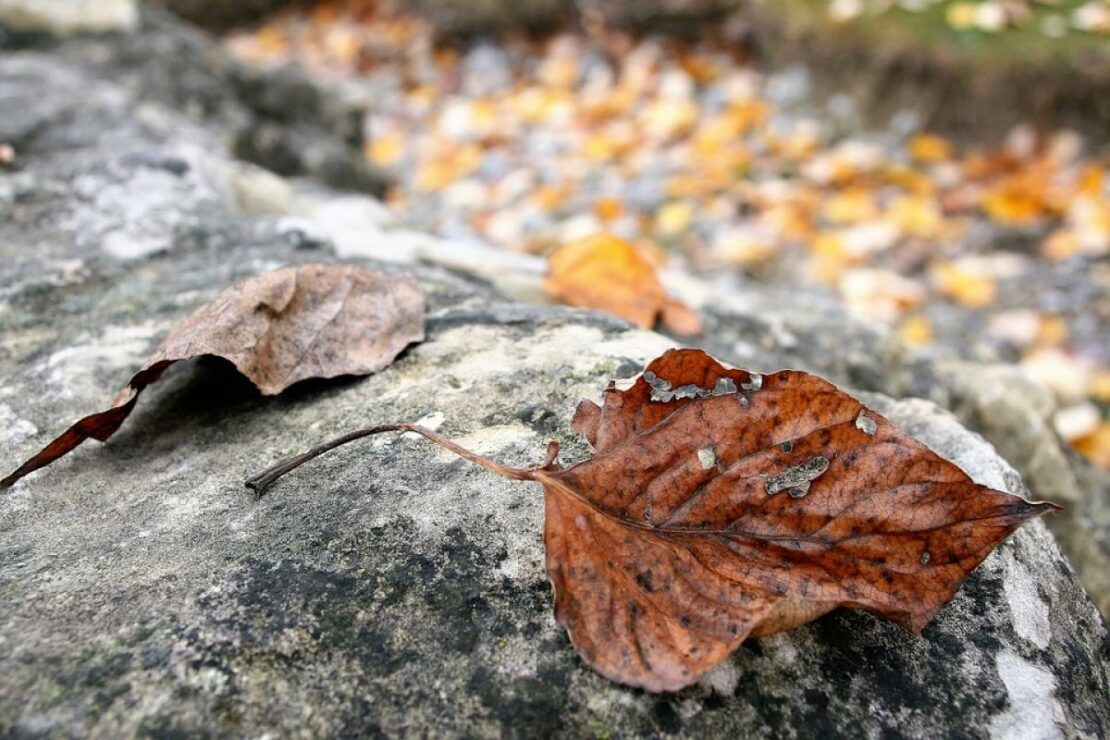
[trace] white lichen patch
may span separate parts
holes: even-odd
[[[781,666],[791,666],[798,662],[798,648],[791,633],[777,633],[761,638],[760,643],[767,652],[773,664]]]
[[[1055,696],[1056,685],[1054,676],[1048,671],[1026,660],[1011,650],[1003,649],[996,658],[996,668],[1008,694],[1008,708],[991,719],[989,735],[997,740],[1050,740],[1064,737],[1055,719],[1061,711]]]
[[[29,421],[20,417],[6,404],[0,404],[0,450],[14,449],[15,446],[38,433],[37,427]]]
[[[720,662],[699,679],[699,684],[723,696],[732,696],[739,684],[740,676],[739,671],[732,658]]]
[[[804,462],[789,467],[777,474],[767,477],[765,484],[765,488],[768,495],[773,495],[784,490],[793,498],[801,498],[807,495],[812,481],[824,473],[829,468],[829,459],[822,455],[818,455]]]
[[[445,414],[441,411],[435,411],[415,421],[418,426],[422,426],[433,431],[437,431],[441,426],[445,420]],[[400,436],[406,439],[422,439],[421,435],[411,432],[407,432]]]
[[[675,346],[674,341],[657,333],[641,330],[630,330],[600,342],[590,350],[594,353],[617,358],[628,358],[645,364]]]
[[[1051,639],[1051,623],[1048,605],[1038,595],[1036,583],[1030,571],[1017,559],[1012,551],[1001,551],[1000,555],[1006,575],[1003,581],[1004,592],[1012,617],[1013,626],[1019,636],[1042,649],[1047,648]]]
[[[588,374],[596,367],[597,357],[590,353],[581,352],[583,347],[593,347],[602,341],[603,334],[599,328],[569,325],[555,327],[539,334],[534,340],[525,344],[505,341],[504,331],[492,326],[468,326],[446,332],[434,343],[420,346],[417,352],[433,357],[445,357],[453,361],[442,370],[461,381],[485,382],[502,372],[543,371],[546,375],[558,370],[564,373]]]
[[[716,465],[717,461],[717,456],[715,448],[711,445],[697,450],[697,456],[700,464],[703,469],[708,469]]]
[[[169,251],[172,246],[171,240],[164,235],[158,234],[133,233],[122,230],[118,230],[107,233],[102,237],[100,246],[108,255],[121,260],[137,260],[151,255]]]
[[[729,377],[718,378],[713,388],[699,386],[695,384],[688,384],[673,388],[671,381],[658,376],[653,371],[645,371],[642,376],[644,381],[651,387],[650,399],[655,402],[669,402],[675,400],[715,397],[716,396],[736,394],[737,390],[735,382]]]
[[[103,389],[96,381],[89,369],[119,371],[118,387],[123,387],[130,378],[130,373],[137,371],[152,348],[153,340],[165,332],[166,327],[161,323],[145,322],[140,324],[108,327],[94,341],[65,348],[54,353],[46,359],[42,375],[54,392],[64,397],[77,397],[115,392],[119,388]]]

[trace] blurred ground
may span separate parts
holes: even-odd
[[[1087,140],[1072,130],[1039,131],[1018,122],[992,148],[972,147],[926,130],[927,112],[906,107],[880,128],[866,123],[849,95],[817,96],[811,70],[797,64],[771,73],[754,70],[742,48],[708,31],[693,40],[628,34],[594,25],[537,39],[508,34],[437,45],[434,26],[417,16],[361,2],[327,2],[281,14],[255,30],[230,36],[228,44],[242,58],[265,66],[295,60],[370,104],[368,158],[397,177],[389,204],[412,225],[458,240],[481,240],[512,250],[540,253],[589,234],[604,232],[632,242],[652,259],[702,273],[734,269],[801,290],[831,291],[860,316],[896,326],[909,344],[942,343],[967,359],[1013,361],[1059,396],[1056,430],[1090,461],[1110,468],[1110,297],[1110,189],[1107,141]],[[1063,18],[1067,34],[1110,44],[1075,2],[1005,21],[1020,36],[1051,42],[1059,29],[1048,18]],[[962,27],[965,3],[923,3],[926,34],[1007,34],[990,13],[971,19],[989,30]],[[865,13],[870,29],[884,13],[859,3],[834,2],[826,11],[846,22]],[[893,7],[884,14],[900,24],[910,12]],[[1017,14],[1015,3],[982,3],[977,11],[1004,5]]]

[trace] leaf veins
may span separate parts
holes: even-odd
[[[508,468],[465,450],[436,433],[410,424],[385,425],[355,432],[278,465],[247,483],[259,490],[312,457],[355,438],[385,431],[415,431],[508,478],[539,481],[544,489],[546,566],[555,594],[555,615],[586,662],[612,680],[654,691],[674,691],[691,684],[750,637],[792,629],[840,606],[863,609],[919,632],[954,595],[965,578],[1005,537],[1030,518],[1054,508],[976,484],[963,472],[828,382],[803,372],[784,371],[764,376],[724,367],[700,350],[672,350],[652,362],[629,390],[607,389],[602,406],[584,400],[572,423],[597,450],[593,458],[565,468],[558,466],[553,442],[544,465],[529,469]]]

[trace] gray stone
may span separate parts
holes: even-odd
[[[144,0],[149,3],[167,8],[183,18],[201,27],[218,31],[222,31],[257,21],[272,13],[284,5],[290,4],[290,0]]]
[[[181,364],[147,392],[122,430],[104,446],[91,443],[0,496],[0,729],[12,736],[228,735],[603,736],[885,736],[1103,737],[1108,734],[1107,628],[1043,525],[1026,525],[990,556],[920,637],[859,612],[839,611],[791,633],[750,641],[697,685],[672,696],[656,696],[614,685],[582,664],[553,618],[550,588],[543,571],[542,500],[536,485],[509,482],[409,436],[377,438],[336,451],[291,474],[261,500],[248,494],[241,481],[269,463],[343,431],[383,420],[421,420],[482,453],[516,466],[539,461],[549,437],[562,441],[567,461],[589,453],[568,422],[579,398],[598,399],[608,379],[629,377],[674,341],[589,311],[514,304],[482,280],[431,264],[410,264],[429,295],[428,338],[376,377],[306,384],[266,400],[220,361]],[[331,242],[287,227],[291,214],[272,213],[299,196],[263,198],[266,208],[243,208],[243,189],[276,190],[272,178],[241,173],[219,119],[190,117],[167,103],[140,100],[131,82],[101,77],[62,56],[22,53],[0,57],[0,91],[51,80],[19,110],[0,108],[0,129],[20,134],[14,168],[0,171],[0,461],[23,459],[75,417],[101,407],[176,321],[234,281],[281,264],[336,259]],[[805,314],[804,298],[778,309],[776,297],[755,291],[707,313],[731,361],[766,371],[807,358],[839,375],[864,381],[882,372],[883,342],[852,324]],[[931,402],[872,396],[866,401],[986,484],[1024,494],[1020,477],[985,442]],[[156,253],[124,254],[85,233],[102,223],[122,224],[127,242],[158,238]],[[145,200],[129,189],[148,168],[170,173],[178,198]],[[436,248],[423,244],[419,259],[435,262]],[[71,101],[73,83],[88,91]],[[731,336],[715,323],[734,321]]]
[[[135,0],[45,0],[0,0],[0,26],[23,32],[42,32],[58,36],[66,36],[83,32],[125,32],[134,30],[138,24],[138,11]]]
[[[368,162],[362,152],[365,106],[349,99],[341,90],[322,90],[296,68],[254,69],[234,61],[212,38],[173,19],[166,11],[143,7],[141,32],[120,36],[82,36],[59,42],[36,40],[29,49],[20,39],[11,40],[10,57],[33,52],[62,57],[70,64],[67,75],[97,86],[96,79],[111,80],[121,98],[141,113],[157,106],[175,108],[195,123],[205,125],[230,148],[234,155],[286,176],[310,176],[342,188],[382,195],[391,178]],[[52,96],[44,99],[35,79],[7,76],[5,85],[32,100],[29,110],[14,110],[16,122],[29,115],[43,117],[53,105],[52,118],[73,118],[71,114],[83,106],[85,101]],[[83,134],[102,133],[87,125]]]

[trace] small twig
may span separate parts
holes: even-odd
[[[300,454],[277,463],[258,475],[246,481],[245,485],[260,495],[271,485],[284,475],[312,459],[342,445],[361,438],[387,432],[411,432],[421,435],[458,455],[505,477],[516,480],[534,480],[534,471],[550,467],[553,464],[559,448],[557,442],[553,441],[549,444],[546,459],[542,465],[535,468],[521,469],[503,465],[464,448],[447,438],[425,427],[409,423],[376,425],[342,435]]]

